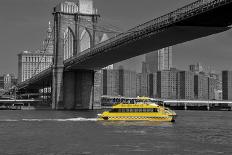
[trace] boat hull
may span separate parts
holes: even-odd
[[[102,116],[104,117],[99,117],[98,120],[101,121],[152,121],[167,122],[175,122],[175,116],[158,116],[160,117],[154,116],[155,117],[149,116],[151,117],[145,116],[137,116],[139,117],[133,116]]]

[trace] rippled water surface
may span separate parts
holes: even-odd
[[[8,154],[13,155],[17,154],[21,155],[74,155],[82,154],[105,155],[150,155],[148,154],[157,155],[232,155],[232,112],[219,112],[197,111],[176,111],[179,115],[175,123],[139,122],[100,122],[96,121],[97,111],[21,111],[0,111],[0,155]]]

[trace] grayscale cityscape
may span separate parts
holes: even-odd
[[[108,0],[19,0],[2,0],[0,7],[1,26],[0,86],[0,146],[0,155],[72,155],[81,154],[106,155],[129,154],[148,155],[152,154],[163,155],[203,155],[232,154],[232,125],[231,121],[232,117],[232,33],[231,29],[232,21],[232,0],[192,0],[188,1],[180,0],[147,0],[143,1],[135,0],[118,1]]]

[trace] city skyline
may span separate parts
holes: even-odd
[[[0,40],[2,44],[1,46],[0,67],[0,74],[13,73],[17,74],[17,54],[26,50],[36,50],[41,48],[43,39],[46,37],[46,30],[48,21],[52,22],[52,13],[53,7],[64,0],[55,0],[51,1],[43,0],[39,1],[33,0],[23,0],[19,1],[7,0],[2,0],[2,4],[0,7],[1,17],[2,21],[0,25],[2,29],[0,30],[1,34]],[[232,61],[230,61],[232,57],[231,45],[230,45],[232,34],[230,29],[229,31],[211,36],[184,43],[179,45],[173,46],[173,67],[187,70],[189,64],[194,64],[198,61],[213,67],[219,72],[222,70],[231,70]],[[125,30],[164,14],[191,2],[193,2],[193,0],[187,2],[183,0],[175,0],[171,1],[165,0],[159,0],[155,2],[151,0],[146,0],[145,3],[138,0],[130,0],[124,1],[120,0],[116,2],[112,0],[97,0],[94,4],[104,20],[113,25],[116,25]],[[130,65],[135,66],[140,65],[141,57],[136,57]],[[120,8],[120,12],[118,12],[118,8]],[[133,2],[133,7],[130,6]],[[127,10],[130,7],[130,11]]]

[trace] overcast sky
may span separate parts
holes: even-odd
[[[64,0],[0,0],[0,73],[13,73],[17,74],[17,54],[22,51],[27,50],[35,50],[41,48],[42,41],[45,37],[49,19],[53,22],[52,11],[54,6]],[[195,0],[115,0],[94,0],[94,4],[101,15],[101,17],[104,21],[118,26],[125,30],[169,12]],[[173,62],[174,66],[180,69],[187,69],[189,64],[200,62],[205,65],[210,66],[218,71],[225,70],[232,70],[232,32],[230,29],[229,31],[193,41],[174,46],[173,49]],[[140,63],[134,61],[133,66]],[[134,59],[139,60],[140,58]]]

